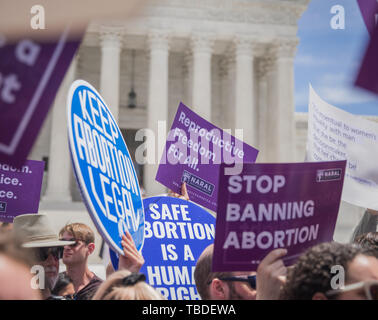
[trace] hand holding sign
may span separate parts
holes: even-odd
[[[275,249],[268,254],[261,262],[257,269],[257,279],[256,283],[257,287],[257,300],[277,300],[279,299],[281,287],[286,283],[286,277],[287,269],[284,264],[281,258],[287,254],[287,249]]]
[[[186,183],[184,182],[181,187],[181,195],[172,191],[173,190],[169,190],[168,195],[168,196],[177,198],[189,201],[189,197],[188,192],[186,187]]]
[[[138,272],[145,262],[143,257],[136,248],[133,240],[129,232],[127,230],[125,234],[125,235],[122,236],[122,242],[121,242],[123,249],[124,255],[119,256],[119,261],[118,270],[126,269],[133,273]]]

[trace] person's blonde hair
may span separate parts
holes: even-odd
[[[90,227],[85,224],[81,223],[73,223],[65,226],[61,229],[59,233],[59,236],[61,239],[65,231],[71,234],[72,234],[75,239],[83,241],[87,244],[92,243],[94,243],[95,240],[94,233]]]
[[[132,285],[127,285],[123,284],[123,279],[131,275],[131,272],[127,270],[121,270],[112,274],[106,281],[101,284],[96,293],[91,300],[166,300],[161,294],[148,284],[144,281],[139,281]]]

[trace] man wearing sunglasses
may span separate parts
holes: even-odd
[[[245,300],[268,299],[278,299],[281,287],[285,281],[286,273],[286,269],[281,258],[288,252],[284,249],[277,249],[270,252],[261,262],[256,272],[211,272],[213,252],[213,245],[209,245],[202,253],[197,262],[194,274],[197,290],[203,300]]]
[[[93,296],[102,282],[102,280],[88,269],[88,259],[95,249],[95,240],[93,231],[86,225],[81,223],[72,223],[62,228],[59,234],[60,239],[64,241],[70,241],[71,244],[64,246],[63,257],[63,262],[66,266],[67,270],[67,274],[72,280],[75,291],[73,298],[76,300],[90,300]]]
[[[42,266],[44,271],[44,283],[39,283],[43,299],[51,298],[51,291],[54,286],[59,274],[59,259],[62,258],[63,249],[64,245],[70,245],[75,242],[69,241],[61,241],[51,226],[47,216],[43,214],[27,214],[23,215],[20,215],[15,218],[13,224],[13,230],[16,241],[32,255],[36,264]]]

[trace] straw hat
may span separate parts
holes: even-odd
[[[76,243],[73,241],[65,241],[59,240],[58,235],[56,234],[51,226],[47,216],[44,214],[26,214],[15,217],[13,224],[13,230],[15,237],[18,241],[22,243],[22,247],[28,248],[45,247],[51,247],[68,245]]]

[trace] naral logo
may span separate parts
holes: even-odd
[[[329,181],[336,180],[340,180],[342,175],[342,169],[325,169],[321,170],[317,170],[317,179],[316,177],[317,182]]]
[[[0,202],[0,212],[6,212],[6,205],[8,205],[4,202]]]
[[[210,197],[213,193],[214,189],[214,185],[193,174],[189,172],[184,170],[184,172],[181,181],[187,183],[187,185],[191,186],[200,191],[209,195]]]

